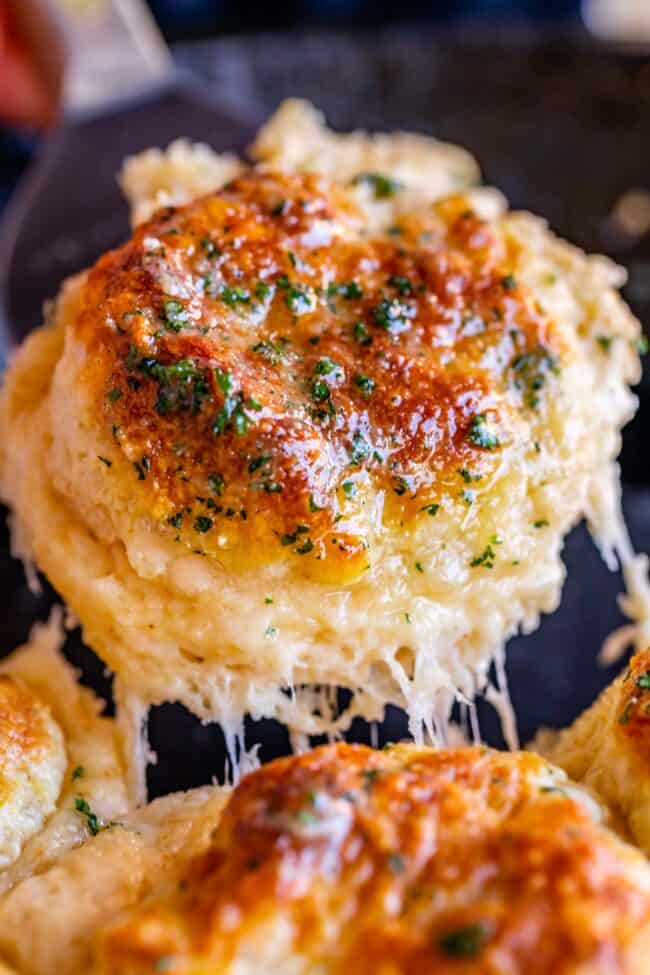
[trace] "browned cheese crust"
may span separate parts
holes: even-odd
[[[367,568],[366,523],[357,517],[370,495],[385,489],[384,518],[393,523],[433,514],[446,492],[458,493],[458,471],[486,476],[498,463],[499,451],[514,437],[515,412],[502,401],[506,390],[521,389],[520,409],[529,409],[546,374],[556,370],[561,350],[553,326],[529,292],[509,272],[515,258],[462,197],[454,197],[374,238],[361,233],[363,221],[344,191],[317,175],[277,175],[250,170],[220,191],[180,208],[163,211],[138,228],[130,242],[99,260],[85,284],[75,328],[90,352],[84,378],[93,392],[100,421],[132,472],[134,511],[153,515],[192,549],[218,555],[223,564],[238,569],[291,557],[315,578],[340,582],[355,578]]]
[[[406,975],[481,973],[548,975],[648,972],[646,949],[650,922],[650,890],[645,862],[594,821],[585,806],[563,790],[561,781],[540,757],[525,753],[504,754],[485,749],[433,750],[403,745],[382,753],[342,743],[274,762],[246,777],[233,794],[209,851],[193,863],[178,888],[106,932],[99,947],[99,971],[124,975],[148,972],[200,973],[261,972],[277,957],[277,971]]]

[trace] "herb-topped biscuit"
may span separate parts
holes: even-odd
[[[559,555],[564,534],[585,513],[607,542],[622,538],[616,516],[619,431],[635,404],[627,385],[639,378],[638,325],[617,295],[618,270],[559,241],[533,216],[503,212],[498,196],[470,188],[476,169],[463,152],[420,137],[334,136],[305,109],[292,105],[265,129],[253,150],[255,167],[181,146],[129,162],[123,178],[142,221],[131,239],[64,287],[44,327],[27,339],[8,372],[2,397],[1,494],[12,508],[17,547],[44,570],[81,620],[87,640],[144,703],[178,699],[204,718],[220,718],[232,743],[245,712],[276,716],[300,732],[330,731],[337,726],[329,686],[354,692],[344,725],[357,713],[377,719],[388,702],[407,706],[415,732],[445,716],[456,691],[473,694],[509,635],[556,607],[564,571]],[[310,140],[293,139],[300,123]]]

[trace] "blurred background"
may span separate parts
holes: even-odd
[[[221,105],[226,125],[181,103],[159,106],[157,127],[151,135],[152,107],[127,116],[118,105],[108,128],[81,127],[68,145],[78,166],[68,165],[56,189],[43,194],[41,212],[31,213],[31,238],[23,247],[23,259],[2,262],[2,228],[0,224],[0,290],[25,275],[25,268],[56,220],[81,242],[65,274],[86,264],[127,234],[127,214],[115,187],[114,174],[125,152],[185,135],[240,150],[242,134],[270,114],[284,97],[302,96],[317,104],[335,128],[414,129],[466,146],[479,159],[485,180],[503,190],[513,206],[544,214],[556,231],[589,251],[605,252],[629,270],[624,294],[648,331],[650,327],[650,0],[350,0],[292,0],[276,4],[220,0],[149,0],[149,9],[171,49],[175,65],[195,82],[193,90]],[[617,670],[598,667],[594,657],[604,637],[623,621],[615,600],[623,583],[603,566],[583,526],[570,535],[564,555],[569,571],[561,610],[543,620],[537,633],[510,641],[507,672],[524,742],[540,724],[564,725],[582,710]],[[30,160],[50,154],[66,114],[52,39],[41,28],[28,46],[15,16],[38,3],[62,4],[90,18],[108,0],[0,0],[0,216]],[[220,735],[171,705],[153,710],[150,732],[162,761],[149,772],[153,794],[208,781],[224,760]],[[650,551],[650,379],[647,361],[637,417],[625,430],[622,457],[625,509],[636,548]],[[7,534],[0,538],[0,629],[6,650],[26,638],[32,620],[45,618],[55,595],[46,587],[38,598],[27,590],[21,566],[9,557]],[[96,689],[110,689],[102,667],[73,633],[66,651]],[[249,728],[249,743],[261,741],[263,759],[288,748],[283,730],[267,725]],[[112,219],[103,222],[112,239],[99,241],[93,211],[101,183]],[[488,741],[499,743],[499,726],[488,706],[481,706],[481,722]],[[87,43],[84,80],[91,88],[102,52]],[[399,738],[406,732],[403,718],[393,713],[383,737]],[[47,287],[52,294],[63,275],[55,266]],[[112,0],[116,7],[133,10],[133,0]],[[94,179],[74,177],[90,165]],[[354,728],[354,738],[367,737],[367,729]]]

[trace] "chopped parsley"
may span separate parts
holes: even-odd
[[[220,251],[216,244],[209,238],[203,238],[200,242],[200,247],[204,250],[207,257],[210,258],[220,255]]]
[[[317,402],[322,402],[330,399],[330,389],[328,384],[324,380],[318,379],[312,382],[311,391],[312,399]]]
[[[421,562],[417,561],[413,564],[415,564],[415,569],[420,573],[424,573],[424,568]]]
[[[559,360],[541,345],[534,350],[523,354],[514,359],[511,365],[511,369],[514,374],[515,387],[522,392],[525,405],[532,409],[536,408],[540,401],[540,392],[545,384],[548,374],[559,375]]]
[[[410,280],[405,277],[396,275],[389,277],[388,284],[396,289],[401,296],[408,296],[412,294],[413,290],[413,286]]]
[[[441,506],[437,503],[432,503],[423,506],[419,509],[421,512],[426,511],[433,518],[438,512]]]
[[[636,679],[636,685],[640,688],[644,690],[650,690],[650,670],[647,670]]]
[[[494,566],[494,561],[496,558],[496,554],[493,547],[493,544],[499,544],[495,537],[493,542],[488,543],[481,554],[473,558],[470,562],[470,568],[483,567],[491,570]]]
[[[262,454],[264,455],[260,455],[249,462],[248,467],[248,472],[253,473],[258,470],[265,465],[272,459],[270,455],[266,455]]]
[[[473,417],[467,436],[467,440],[476,446],[491,451],[499,447],[500,442],[495,432],[490,429],[487,418],[485,414],[478,414]]]
[[[250,398],[245,401],[242,391],[235,392],[232,374],[228,371],[223,371],[217,366],[214,371],[216,380],[224,396],[224,402],[213,422],[212,430],[215,435],[221,435],[227,428],[232,428],[238,436],[247,433],[253,421],[248,411],[252,410],[259,412],[262,408],[261,404]]]
[[[613,340],[613,336],[601,335],[596,336],[596,340],[599,346],[604,353],[607,354],[610,352]]]
[[[474,474],[470,471],[464,468],[460,468],[458,472],[466,484],[476,482],[481,480],[483,475],[481,474]]]
[[[533,527],[537,529],[545,528],[549,526],[549,521],[546,519],[539,519],[533,522]]]
[[[353,326],[353,336],[356,342],[357,342],[361,345],[367,345],[371,343],[372,339],[364,323],[360,321]]]
[[[208,475],[208,485],[210,490],[217,495],[220,496],[225,485],[225,479],[223,475],[219,473],[213,473]]]
[[[375,380],[363,374],[357,374],[354,380],[355,384],[361,391],[364,398],[369,399],[374,391],[376,386]]]
[[[355,177],[353,181],[355,185],[364,184],[370,187],[374,194],[375,199],[387,199],[393,197],[397,191],[402,188],[402,184],[390,177],[377,172],[361,173]]]
[[[338,371],[340,371],[340,366],[330,358],[322,357],[316,364],[315,369],[316,375],[329,375]]]
[[[74,809],[76,813],[86,820],[86,825],[91,836],[95,836],[101,831],[108,828],[114,824],[102,824],[97,816],[91,809],[86,799],[82,796],[75,797]]]
[[[267,283],[259,280],[255,286],[254,292],[256,297],[260,300],[265,300],[269,295],[273,291],[272,286]]]
[[[182,303],[176,300],[167,300],[164,305],[163,321],[166,328],[174,332],[178,332],[189,323],[187,312]]]
[[[291,312],[296,316],[300,315],[310,310],[311,304],[308,292],[292,284],[286,275],[281,275],[277,280],[277,286],[286,291],[285,298],[285,303]]]
[[[361,433],[357,432],[353,437],[349,455],[352,463],[358,466],[367,459],[371,452],[371,448],[369,443]]]
[[[159,415],[167,415],[177,413],[189,413],[196,414],[200,411],[202,403],[210,394],[207,372],[190,359],[185,359],[166,365],[151,357],[138,357],[136,348],[132,347],[126,360],[127,370],[140,372],[158,383],[158,393],[156,403],[156,408]]]
[[[647,336],[643,334],[639,337],[637,341],[636,346],[637,351],[640,356],[644,356],[648,353],[650,346],[650,342]]]
[[[238,287],[230,287],[225,285],[220,288],[219,295],[222,301],[230,307],[235,308],[238,304],[250,302],[250,293],[245,289]]]
[[[352,481],[345,481],[342,485],[342,489],[344,494],[346,498],[351,499],[355,498],[357,493],[357,489],[356,484]]]
[[[263,340],[252,346],[252,351],[257,353],[275,366],[282,360],[286,358],[286,348],[282,344],[274,342],[270,340],[266,341]]]
[[[347,300],[354,300],[362,298],[363,294],[361,287],[354,281],[337,284],[333,283],[328,284],[326,293],[330,297],[341,296]]]
[[[167,520],[170,525],[177,530],[181,530],[183,518],[183,514],[184,513],[180,512],[173,515],[169,516]]]
[[[460,958],[472,958],[479,954],[488,939],[489,933],[484,924],[476,923],[447,932],[438,938],[438,946],[441,952],[449,957]]]
[[[194,522],[194,529],[201,533],[206,533],[213,527],[213,523],[212,519],[203,515],[199,515],[201,516],[197,516]]]
[[[71,774],[72,781],[75,781],[79,779],[84,777],[85,773],[85,768],[80,765],[75,767]]]
[[[101,455],[96,455],[98,456],[98,460],[101,462],[108,468],[112,467],[112,461],[109,459]]]
[[[377,325],[392,334],[399,334],[407,329],[410,324],[409,320],[413,318],[415,314],[414,309],[409,305],[397,299],[384,299],[372,309],[373,319]]]
[[[115,403],[122,397],[123,393],[119,388],[114,388],[107,393],[106,397],[111,403]]]
[[[516,277],[512,274],[508,274],[501,279],[501,284],[504,289],[509,290],[514,289],[517,285]]]
[[[133,466],[137,474],[139,480],[144,481],[150,469],[150,459],[145,455],[138,461],[133,461]]]

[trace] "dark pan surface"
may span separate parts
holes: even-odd
[[[620,195],[634,187],[650,190],[650,60],[641,52],[626,54],[593,45],[581,36],[550,41],[537,36],[458,35],[389,31],[378,34],[346,35],[309,34],[235,38],[184,47],[177,52],[182,63],[199,74],[231,111],[250,117],[266,115],[289,94],[310,98],[326,111],[335,127],[413,128],[464,144],[479,158],[486,180],[502,188],[513,204],[546,215],[554,229],[588,249],[608,252],[632,271],[626,294],[648,329],[650,322],[650,236],[624,240],[613,233],[609,216]],[[565,550],[568,578],[560,611],[544,619],[536,634],[512,639],[508,652],[508,674],[522,739],[528,740],[540,724],[565,725],[583,709],[617,670],[599,668],[595,657],[604,637],[623,620],[615,604],[622,580],[606,570],[582,526],[570,535]],[[154,709],[151,720],[152,743],[160,758],[149,774],[153,794],[210,781],[223,768],[223,742],[218,729],[202,726],[176,705]],[[641,413],[626,431],[623,458],[626,513],[636,548],[650,550],[650,383],[642,388]],[[37,598],[27,591],[20,566],[9,558],[7,534],[0,539],[0,570],[4,649],[8,650],[27,636],[31,621],[45,618],[54,595],[47,589]],[[100,664],[73,633],[67,643],[71,659],[83,669],[85,679],[107,694],[111,685]],[[270,721],[249,726],[249,742],[262,742],[261,756],[266,759],[289,748],[285,732]],[[381,740],[400,738],[406,731],[404,717],[392,710],[380,736]],[[481,723],[488,740],[499,743],[498,722],[489,706],[481,706]],[[367,728],[353,727],[352,737],[367,741]],[[178,132],[183,134],[183,118],[178,118]]]

